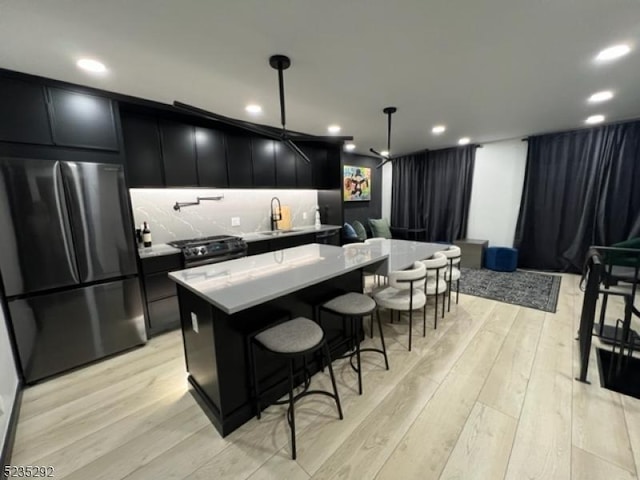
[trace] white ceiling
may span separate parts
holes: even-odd
[[[386,146],[386,119],[381,110],[385,106],[396,105],[392,139],[394,153],[454,145],[459,137],[470,136],[473,142],[484,142],[582,126],[588,114],[603,113],[609,121],[640,117],[640,0],[163,0],[0,0],[0,67],[36,74],[168,103],[177,99],[233,118],[252,119],[243,111],[247,102],[261,103],[265,113],[255,121],[278,126],[277,73],[268,66],[268,57],[276,52],[290,55],[293,65],[285,74],[289,129],[324,135],[329,123],[341,124],[343,134],[353,135],[359,152]],[[602,66],[592,60],[600,49],[624,41],[635,49],[625,58]],[[104,77],[94,77],[75,68],[76,59],[89,56],[103,61],[110,70]],[[585,101],[591,93],[604,89],[616,91],[614,100],[594,107]],[[447,124],[448,131],[437,138],[429,132],[435,123]]]

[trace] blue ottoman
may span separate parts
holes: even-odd
[[[511,272],[517,270],[518,260],[518,250],[514,248],[502,247],[488,247],[485,252],[485,268],[496,271]]]

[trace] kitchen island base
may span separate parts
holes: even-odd
[[[251,395],[248,341],[252,334],[268,326],[291,318],[302,317],[314,319],[317,306],[334,296],[348,292],[363,292],[362,269],[357,269],[233,314],[228,314],[190,290],[178,284],[178,291],[185,356],[190,391],[222,436],[226,436],[251,418],[255,413]],[[256,361],[258,368],[257,374],[261,385],[271,386],[269,393],[264,396],[264,405],[268,405],[288,392],[286,362],[262,352],[257,352]],[[330,347],[350,333],[343,330],[343,323],[339,317],[323,313],[323,327]],[[312,374],[318,371],[319,364],[311,356],[306,360]],[[337,354],[346,352],[346,345],[341,353],[338,349]]]

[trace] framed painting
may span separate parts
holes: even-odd
[[[351,166],[345,165],[343,175],[343,198],[345,202],[350,201],[369,201],[371,198],[371,169],[367,167]]]

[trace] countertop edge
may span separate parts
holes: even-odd
[[[215,301],[197,289],[183,282],[174,276],[173,271],[168,274],[169,278],[178,284],[205,300],[212,305],[229,315],[237,313],[280,297],[327,280],[368,266],[381,261],[389,259],[387,254],[383,254],[376,258],[369,260],[353,267],[347,267],[337,273],[317,278],[309,282],[303,282],[290,289],[285,289],[274,295],[268,295],[262,298],[256,299],[240,306],[228,308]]]

